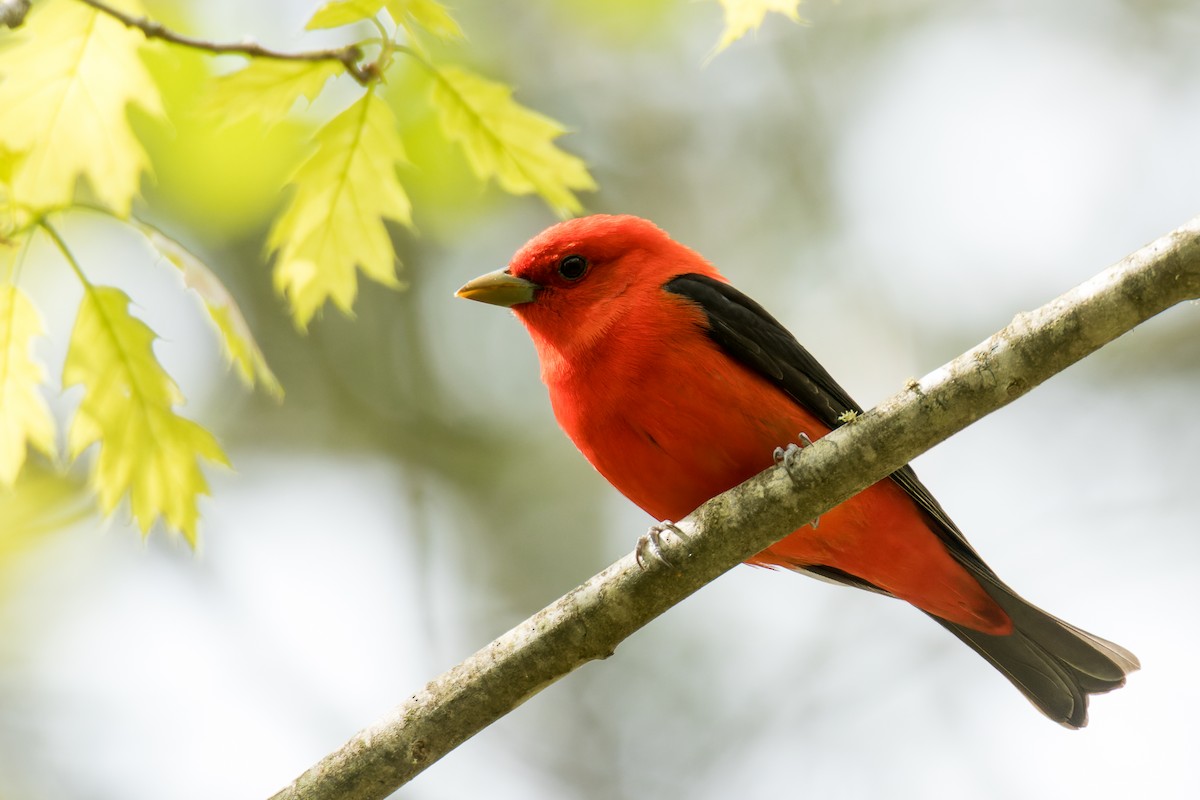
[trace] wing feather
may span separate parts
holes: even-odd
[[[729,355],[772,382],[831,429],[843,426],[842,416],[848,411],[862,413],[862,409],[790,332],[759,304],[727,283],[701,274],[686,274],[675,277],[664,285],[665,290],[691,300],[704,311],[707,319],[706,334]],[[906,465],[890,476],[910,496],[933,523],[931,527],[957,559],[989,577],[995,575],[969,544],[960,530],[916,475],[911,466]]]

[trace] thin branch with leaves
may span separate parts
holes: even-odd
[[[237,54],[253,57],[277,60],[309,62],[332,61],[340,62],[354,79],[364,87],[380,79],[380,71],[375,63],[362,64],[363,52],[359,44],[351,44],[344,47],[292,53],[274,50],[252,41],[232,43],[219,43],[181,34],[148,17],[136,17],[123,12],[99,0],[78,0],[119,21],[127,27],[139,30],[149,39],[157,39],[174,44],[215,54]]]

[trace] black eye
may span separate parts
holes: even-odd
[[[560,262],[558,270],[559,274],[565,279],[573,281],[582,277],[585,273],[589,264],[586,259],[579,255],[567,255]]]

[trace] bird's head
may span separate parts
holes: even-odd
[[[677,275],[695,272],[721,278],[715,269],[697,253],[673,240],[652,222],[635,216],[594,215],[557,223],[529,241],[514,255],[507,268],[478,277],[457,290],[459,297],[510,307],[527,327],[544,357],[547,347],[561,353],[576,351],[598,340],[634,310],[658,308],[663,285]]]

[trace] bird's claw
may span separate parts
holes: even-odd
[[[646,533],[639,537],[635,550],[635,559],[639,566],[644,570],[648,568],[651,558],[668,567],[675,567],[663,552],[661,538],[663,533],[669,531],[682,539],[686,538],[684,532],[671,521],[665,520],[650,527]]]
[[[801,431],[798,435],[799,444],[790,443],[785,447],[776,447],[773,452],[773,459],[775,464],[783,468],[795,485],[799,486],[801,483],[795,468],[795,461],[802,449],[813,444],[809,436]],[[820,517],[817,517],[808,524],[815,530],[818,526]]]
[[[799,486],[800,482],[795,473],[795,461],[802,449],[813,444],[809,436],[801,431],[798,435],[799,444],[790,443],[785,447],[776,447],[773,452],[773,460],[777,466],[782,466],[793,481]]]
[[[793,471],[796,454],[800,451],[800,447],[793,443],[789,443],[786,447],[775,447],[772,455],[775,464],[784,468],[787,473],[795,483],[799,483],[798,479],[793,475]]]

